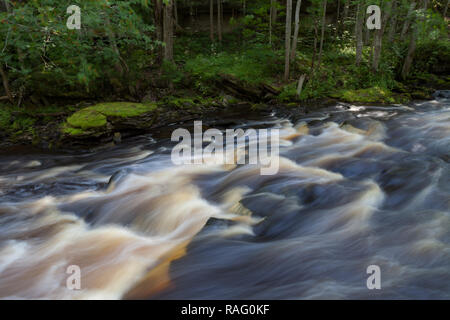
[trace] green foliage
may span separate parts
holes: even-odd
[[[419,44],[416,50],[415,59],[414,69],[416,73],[429,72],[439,74],[450,74],[450,43],[447,38],[442,40],[434,40],[424,41]]]
[[[0,40],[0,48],[5,48],[0,53],[0,62],[7,66],[13,89],[23,86],[34,90],[44,87],[52,87],[60,91],[76,90],[75,88],[81,87],[88,91],[100,85],[106,79],[120,78],[122,74],[116,66],[121,65],[125,69],[125,65],[135,65],[126,60],[134,50],[151,50],[155,44],[148,35],[154,28],[144,23],[140,15],[136,14],[134,10],[148,1],[118,1],[114,0],[84,1],[78,3],[81,9],[82,30],[70,30],[66,27],[67,15],[65,9],[74,2],[67,0],[42,0],[40,1],[14,2],[12,13],[0,12],[0,34],[7,35]]]
[[[280,73],[282,66],[282,61],[275,51],[263,46],[256,46],[242,52],[231,53],[223,52],[213,56],[198,55],[194,58],[187,61],[185,67],[186,71],[192,74],[201,83],[205,83],[215,79],[221,74],[229,74],[249,83],[259,83],[270,80],[271,78]]]
[[[5,131],[9,128],[11,115],[10,110],[5,107],[1,105],[0,106],[0,129],[1,131]]]
[[[161,68],[162,74],[161,79],[173,84],[177,85],[181,83],[182,82],[184,78],[184,74],[179,69],[176,64],[173,63],[169,61],[164,61]]]

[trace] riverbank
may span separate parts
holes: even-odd
[[[140,101],[118,101],[110,102],[82,101],[75,104],[58,107],[50,106],[46,107],[17,109],[3,105],[0,111],[0,128],[1,148],[22,145],[32,145],[38,148],[53,150],[89,150],[100,147],[109,147],[121,143],[123,139],[160,129],[173,124],[181,125],[201,119],[205,123],[214,122],[236,113],[276,113],[287,117],[298,116],[341,101],[359,105],[382,105],[407,104],[414,100],[430,100],[434,91],[441,89],[448,89],[444,79],[439,83],[431,83],[436,87],[415,85],[411,81],[407,84],[398,83],[392,91],[377,87],[355,90],[336,90],[327,97],[307,100],[287,99],[283,96],[283,89],[274,85],[248,86],[233,77],[227,77],[227,82],[222,82],[222,91],[219,97],[195,95],[195,92],[174,92],[154,102],[146,96]]]

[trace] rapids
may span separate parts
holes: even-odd
[[[128,140],[112,149],[82,154],[54,154],[18,149],[2,151],[0,155],[0,299],[386,299],[450,298],[450,99],[440,97],[433,101],[419,102],[408,106],[370,107],[341,104],[309,113],[303,117],[286,119],[271,115],[233,119],[236,128],[281,128],[280,169],[276,176],[261,176],[256,165],[221,166],[212,164],[196,166],[174,166],[169,158],[173,143],[166,137],[155,137],[150,134]],[[370,265],[380,265],[382,290],[368,290],[366,268]],[[81,290],[66,289],[67,269],[71,264],[81,267]]]

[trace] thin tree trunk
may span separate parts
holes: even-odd
[[[313,55],[311,65],[311,74],[313,74],[315,66],[315,64],[317,53],[318,32],[318,17],[314,17],[314,40],[313,51]]]
[[[272,26],[274,26],[276,24],[277,20],[278,13],[277,6],[276,7],[277,0],[271,0],[273,4],[272,9],[271,20],[272,18]]]
[[[412,15],[416,5],[416,2],[412,2],[409,7],[407,15],[404,22],[400,37],[402,40],[406,35],[407,31],[408,31]]]
[[[297,99],[299,99],[302,92],[303,87],[306,76],[304,73],[303,76],[302,74],[299,80],[299,83],[298,84],[296,93]]]
[[[218,10],[217,15],[218,26],[218,30],[217,30],[219,42],[222,42],[222,21],[221,13],[222,11],[221,6],[222,8],[221,1],[223,0],[217,0],[217,6]]]
[[[445,7],[443,14],[444,17],[446,17],[448,9],[450,2],[450,0],[448,0]]]
[[[155,29],[156,31],[156,38],[161,44],[163,41],[163,7],[162,0],[154,0],[154,23],[156,27]],[[158,51],[157,60],[159,65],[162,62],[164,51],[163,47],[160,47]]]
[[[373,52],[372,69],[374,72],[378,71],[379,64],[381,56],[382,47],[382,43],[384,32],[392,10],[392,1],[390,1],[386,3],[383,9],[384,15],[383,13],[381,24],[381,28],[377,30],[374,37]]]
[[[287,0],[286,11],[286,22],[285,43],[285,65],[284,80],[286,83],[289,79],[290,71],[290,54],[291,40],[292,8],[292,0]]]
[[[12,104],[13,102],[13,97],[9,87],[9,81],[6,72],[3,67],[3,64],[1,64],[0,67],[0,72],[3,84],[4,89],[8,99]]]
[[[273,0],[271,0],[271,2],[269,14],[269,43],[271,46],[272,42],[272,20],[273,4]]]
[[[116,63],[115,67],[122,77],[124,74],[124,66],[127,70],[127,67],[120,54],[120,52],[117,45],[116,36],[113,30],[112,29],[110,20],[107,12],[104,12],[107,35],[109,40],[111,50],[116,54],[119,61],[120,62]],[[123,65],[122,67],[122,63],[123,61]]]
[[[418,28],[418,24],[417,18],[414,17],[413,20],[414,20],[413,24],[414,24],[412,28],[410,41],[408,49],[408,52],[406,57],[402,68],[401,77],[405,80],[408,76],[410,72],[414,57],[415,52],[417,45],[417,40],[419,31]],[[428,0],[424,0],[424,5],[423,10],[426,11],[428,7]],[[420,21],[424,20],[420,17]]]
[[[164,6],[164,44],[165,42],[164,51],[164,58],[165,60],[173,62],[173,30],[174,26],[173,19],[173,0],[167,0],[167,1]]]
[[[356,65],[359,66],[361,62],[362,58],[363,42],[363,20],[364,14],[363,16],[364,5],[360,3],[358,3],[356,14],[357,15],[356,20],[355,30],[356,44]]]
[[[8,0],[4,0],[4,3],[6,11],[7,12],[9,13],[10,11],[9,1]]]
[[[323,0],[324,5],[323,6],[323,13],[322,24],[321,28],[322,28],[321,32],[321,36],[319,52],[318,65],[320,68],[321,63],[323,47],[325,30],[326,16],[327,4],[327,0]]]
[[[214,0],[210,0],[210,37],[211,41],[214,41],[215,37],[214,36]]]
[[[297,0],[295,15],[295,25],[294,34],[292,42],[291,56],[290,58],[293,62],[296,56],[296,52],[298,39],[299,29],[300,11],[302,0]]]
[[[345,0],[342,21],[341,23],[343,24],[345,30],[345,21],[347,20],[349,12],[350,4],[350,0]]]
[[[397,20],[398,15],[397,10],[397,0],[393,0],[392,7],[392,12],[390,22],[390,24],[388,36],[388,42],[392,42],[394,39],[395,34],[396,30]]]
[[[3,64],[0,64],[0,73],[2,80],[3,85],[6,95],[7,99],[12,103],[13,103],[13,99],[9,86],[9,81],[8,76],[5,70],[4,69]],[[4,2],[5,8],[7,13],[11,13],[10,12],[9,2],[5,0]],[[5,43],[5,47],[6,49],[6,45]],[[6,39],[5,42],[7,41]]]
[[[172,0],[174,1],[174,10],[173,8],[174,14],[174,23],[177,30],[181,28],[179,24],[178,13],[177,1],[176,0]]]
[[[335,36],[336,38],[339,32],[340,20],[340,12],[341,2],[342,1],[338,0],[337,4],[337,8],[336,23]]]
[[[341,1],[339,0],[337,2],[337,11],[336,20],[336,24],[340,23],[339,22],[340,14]]]
[[[364,45],[367,46],[370,42],[371,37],[371,33],[369,29],[367,28],[365,28],[364,39]],[[364,28],[364,23],[363,25],[363,30]]]
[[[413,29],[411,33],[411,37],[408,49],[408,52],[403,65],[401,75],[402,79],[405,80],[409,74],[412,64],[416,47],[417,36],[418,32],[416,23],[415,25],[414,23]]]

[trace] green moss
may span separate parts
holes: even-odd
[[[107,117],[109,116],[116,117],[131,117],[138,116],[144,113],[150,112],[155,110],[157,106],[153,103],[149,103],[141,104],[143,103],[123,102],[113,102],[111,103],[101,103],[81,110],[81,111],[85,110],[94,111],[99,113]]]
[[[16,118],[10,127],[10,129],[21,134],[25,132],[32,132],[33,128],[34,123],[35,125],[36,119],[31,118],[23,115],[20,116],[16,117]]]
[[[178,98],[172,97],[171,99],[170,97],[168,104],[175,107],[180,108],[188,108],[192,107],[196,104],[192,98]]]
[[[215,103],[214,99],[210,97],[195,96],[193,97],[176,97],[170,96],[165,98],[161,105],[167,105],[181,109],[186,109],[205,106],[206,107],[214,105]]]
[[[343,90],[339,92],[333,93],[331,97],[343,100],[347,102],[372,103],[381,103],[388,104],[401,103],[406,102],[407,98],[406,96],[399,95],[395,95],[389,90],[384,88],[376,87],[371,88],[355,90]]]
[[[68,135],[75,136],[83,135],[85,132],[83,129],[70,127],[67,123],[64,123],[62,126],[62,131],[63,133]]]
[[[105,126],[107,122],[106,116],[100,112],[90,109],[83,109],[73,114],[67,118],[67,123],[71,126],[75,128],[87,129],[92,128],[97,128]]]
[[[114,102],[112,103],[102,103],[79,110],[69,117],[67,118],[67,122],[71,127],[85,129],[102,127],[106,125],[108,117],[134,117],[156,109],[156,104],[151,103],[145,104],[126,102]]]
[[[157,108],[157,104],[151,103],[146,104],[127,102],[114,102],[112,103],[102,103],[85,108],[78,111],[71,115],[62,126],[61,129],[64,134],[75,136],[86,134],[90,129],[95,131],[100,130],[106,127],[109,117],[113,118],[121,118],[136,117],[149,112],[153,111]]]

